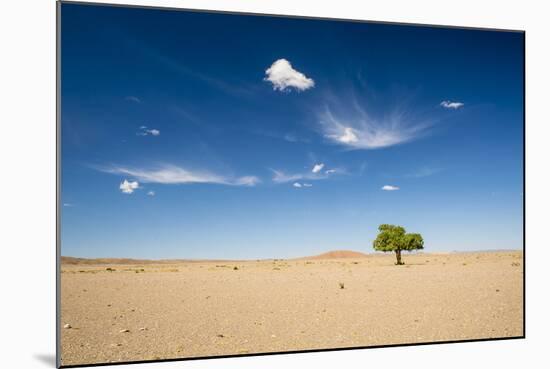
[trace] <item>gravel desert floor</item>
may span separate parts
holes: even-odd
[[[494,252],[404,255],[405,266],[394,266],[395,255],[369,255],[365,257],[246,261],[210,261],[146,262],[117,264],[61,263],[61,362],[64,366],[85,364],[215,356],[303,350],[523,336],[523,255],[521,251]]]

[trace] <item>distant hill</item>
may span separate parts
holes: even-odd
[[[313,260],[328,259],[333,259],[354,258],[359,258],[368,257],[369,255],[364,253],[355,251],[347,250],[334,250],[317,255],[313,256],[298,258],[301,259]]]
[[[158,260],[146,259],[118,258],[81,258],[65,256],[61,256],[61,264],[66,265],[85,265],[120,264],[125,265],[148,264],[168,264],[194,262],[225,262],[246,261],[248,260],[234,260],[212,259],[162,259]],[[311,260],[332,259],[355,258],[359,258],[368,257],[369,255],[364,253],[348,250],[334,250],[318,255],[296,258],[290,260]],[[265,260],[275,260],[273,259],[262,259]]]

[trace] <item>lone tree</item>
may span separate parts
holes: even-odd
[[[402,265],[404,264],[401,259],[401,251],[404,250],[409,251],[423,249],[424,242],[422,236],[417,233],[406,233],[404,227],[386,224],[382,224],[378,228],[380,232],[373,243],[373,248],[377,251],[388,252],[395,251],[397,260],[396,265]]]

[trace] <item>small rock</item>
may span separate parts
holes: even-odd
[[[272,334],[271,336],[272,338],[276,338],[276,335]]]
[[[218,334],[217,337],[222,338],[226,337],[222,334]]]
[[[64,328],[66,329],[70,329],[73,327],[71,325],[67,323],[67,324],[64,325]]]
[[[118,332],[120,333],[128,333],[131,331],[128,329],[123,329]]]
[[[141,331],[144,331],[148,329],[146,327],[142,327],[138,329]]]

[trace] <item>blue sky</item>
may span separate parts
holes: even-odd
[[[182,258],[280,258],[310,255],[339,248],[370,252],[379,223],[399,224],[424,236],[426,251],[458,251],[523,248],[523,34],[517,33],[185,12],[62,4],[62,214],[62,255],[86,257]]]

